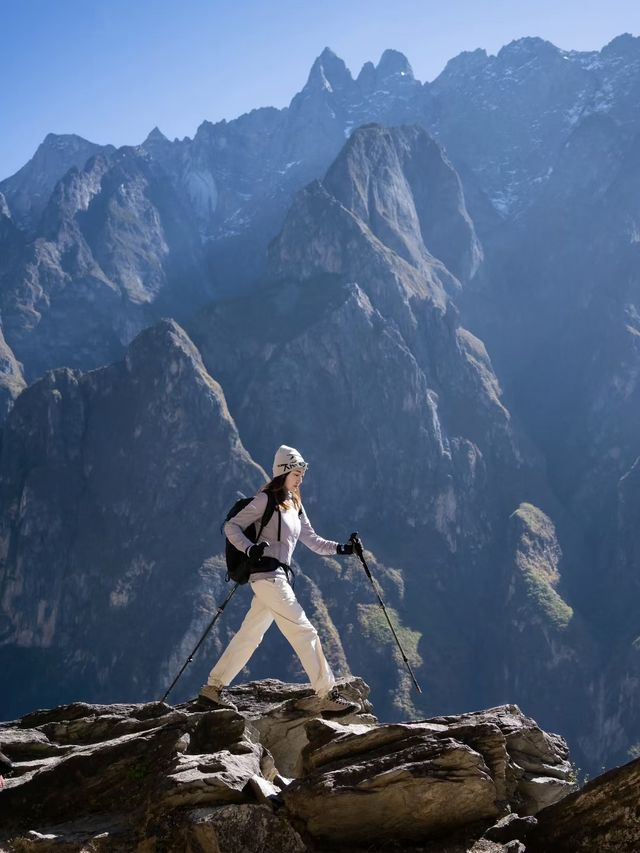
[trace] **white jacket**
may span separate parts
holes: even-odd
[[[264,556],[271,557],[286,565],[290,565],[294,549],[299,538],[312,552],[327,556],[336,554],[338,542],[321,538],[314,530],[303,508],[300,517],[293,503],[288,510],[280,509],[281,524],[280,541],[278,541],[278,509],[274,510],[273,515],[262,531],[258,542],[267,541],[269,545],[264,552]],[[255,522],[258,529],[267,504],[267,493],[260,491],[249,504],[224,525],[224,534],[238,550],[245,552],[253,544],[242,530]],[[282,568],[271,572],[252,573],[250,581],[286,574]]]

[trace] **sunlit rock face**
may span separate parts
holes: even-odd
[[[181,319],[212,296],[213,290],[204,273],[202,249],[192,224],[192,216],[171,185],[165,173],[146,155],[137,149],[121,149],[117,152],[98,153],[80,168],[72,167],[55,187],[42,212],[36,237],[28,241],[20,230],[10,243],[0,265],[0,301],[5,339],[21,363],[30,382],[48,369],[63,366],[87,369],[107,363],[122,355],[124,348],[138,332],[167,313]]]

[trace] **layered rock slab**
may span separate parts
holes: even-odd
[[[193,709],[189,712],[160,703],[126,706],[92,706],[79,703],[49,712],[43,711],[23,718],[16,727],[0,727],[0,745],[14,764],[2,794],[4,828],[28,825],[35,828],[51,823],[72,820],[80,815],[102,815],[148,809],[151,800],[157,807],[202,803],[220,803],[244,800],[242,791],[254,774],[260,774],[264,751],[248,732],[244,719],[233,711],[209,708]],[[44,734],[54,754],[42,758]],[[41,754],[37,760],[29,760],[30,753]]]
[[[463,825],[494,818],[511,810],[533,814],[549,802],[556,802],[572,789],[567,748],[562,738],[544,733],[514,705],[456,717],[443,717],[414,723],[390,724],[368,730],[326,721],[315,721],[307,726],[309,742],[303,753],[304,777],[293,782],[283,794],[287,809],[293,818],[302,822],[310,836],[330,843],[394,841],[400,838],[412,841],[442,835]]]
[[[376,717],[372,715],[372,706],[368,700],[369,688],[360,678],[353,678],[341,683],[341,694],[360,707],[360,711],[343,713],[327,711],[326,706],[307,685],[288,685],[284,696],[282,683],[275,679],[266,679],[245,684],[233,689],[234,702],[241,713],[247,717],[259,735],[261,742],[272,754],[279,773],[286,778],[298,777],[305,773],[303,758],[305,748],[309,745],[309,737],[315,722],[339,721],[342,725],[357,726],[357,730],[367,730],[377,723]]]
[[[542,811],[538,816],[538,826],[526,837],[527,853],[578,853],[596,850],[600,853],[634,853],[640,849],[640,758],[613,769],[591,781],[580,790]]]

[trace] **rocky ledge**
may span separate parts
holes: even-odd
[[[173,707],[164,703],[97,705],[78,703],[32,713],[17,721],[0,725],[0,750],[4,782],[0,792],[0,851],[92,851],[96,853],[182,851],[190,853],[317,853],[328,850],[411,850],[443,853],[525,851],[521,838],[530,837],[539,851],[552,844],[549,825],[541,816],[552,813],[575,788],[566,745],[561,737],[544,732],[513,704],[464,715],[382,725],[373,717],[367,687],[360,679],[349,679],[342,687],[358,708],[329,712],[307,687],[268,680],[238,686],[229,692],[238,711],[197,700]],[[592,821],[599,801],[592,795],[588,802]],[[571,824],[563,811],[562,832]]]

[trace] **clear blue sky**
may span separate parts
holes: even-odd
[[[193,136],[202,120],[230,119],[257,106],[284,106],[304,84],[313,59],[328,45],[342,58],[355,76],[366,60],[377,62],[385,47],[405,52],[419,80],[433,80],[452,56],[481,46],[492,54],[514,38],[536,34],[565,49],[597,50],[621,32],[640,33],[640,0],[349,0],[108,0],[0,0],[0,121],[0,179],[16,172],[32,155],[47,132],[76,133],[98,143],[137,144],[156,124],[169,137]]]

